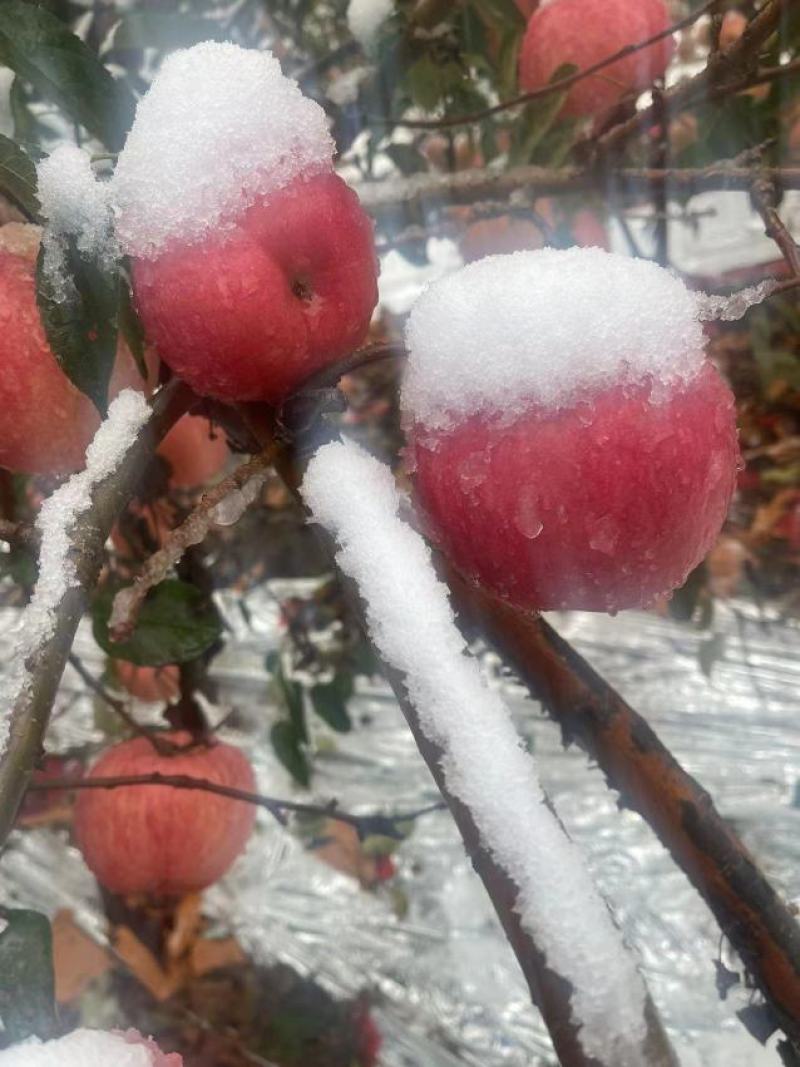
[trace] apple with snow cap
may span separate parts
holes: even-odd
[[[109,1032],[89,1029],[79,1029],[59,1038],[43,1042],[34,1037],[0,1052],[0,1066],[5,1067],[63,1067],[144,1067],[182,1067],[182,1057],[176,1053],[164,1053],[152,1039],[146,1038],[135,1030]]]
[[[665,0],[543,0],[529,20],[520,53],[519,74],[521,89],[531,91],[547,86],[559,68],[569,65],[583,71],[630,45],[635,45],[667,29],[671,25]],[[601,118],[613,109],[625,95],[643,92],[665,73],[674,48],[672,38],[668,36],[644,49],[635,51],[595,74],[579,81],[569,89],[561,112],[564,116]]]
[[[47,341],[38,312],[35,287],[35,266],[41,235],[39,227],[10,222],[0,228],[0,360],[2,367],[0,378],[0,466],[27,474],[60,474],[72,472],[83,466],[86,449],[100,423],[100,417],[90,400],[73,385],[59,365]],[[125,388],[145,390],[146,386],[127,347],[120,341],[110,388],[112,398]]]
[[[205,888],[221,878],[245,846],[254,824],[255,808],[249,803],[199,790],[147,785],[81,791],[75,807],[75,833],[79,849],[98,881],[110,891],[124,895],[179,896]],[[138,737],[109,748],[89,772],[88,778],[159,774],[187,776],[250,792],[255,790],[253,770],[240,750],[219,741],[196,745],[176,754],[160,754],[147,737]],[[159,735],[179,747],[187,746],[192,739],[187,732]]]
[[[227,401],[279,401],[305,378],[353,350],[364,339],[377,298],[377,269],[372,226],[353,191],[332,171],[333,146],[323,110],[284,75],[270,53],[245,50],[229,44],[205,43],[169,56],[141,103],[111,184],[119,239],[124,250],[132,256],[135,299],[146,333],[163,360],[199,393]]]
[[[592,249],[544,250],[486,258],[430,286],[413,308],[407,327],[408,364],[401,397],[416,495],[436,538],[462,572],[521,608],[608,610],[644,606],[679,586],[709,550],[724,520],[734,487],[739,459],[733,395],[705,356],[697,299],[675,276],[654,264]]]

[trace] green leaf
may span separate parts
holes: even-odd
[[[212,602],[194,586],[176,579],[170,579],[161,583],[150,593],[141,610],[135,630],[128,640],[112,643],[107,629],[115,590],[107,587],[95,598],[92,609],[94,637],[97,642],[108,655],[143,666],[162,666],[174,663],[184,663],[196,659],[211,647],[220,636],[222,628],[218,614]]]
[[[427,169],[427,161],[414,144],[406,143],[396,143],[388,145],[385,149],[385,153],[400,171],[405,176]]]
[[[353,681],[351,675],[341,672],[328,684],[314,686],[310,691],[310,697],[313,708],[317,715],[334,730],[341,733],[349,732],[353,726],[347,709],[347,702],[353,691]]]
[[[271,742],[276,755],[279,760],[297,782],[305,787],[309,786],[310,778],[310,767],[300,738],[293,724],[288,721],[282,721],[273,725],[270,734]]]
[[[297,735],[302,742],[308,743],[309,739],[307,730],[303,700],[303,691],[299,684],[288,679],[280,669],[276,674],[276,679],[280,692],[289,715],[290,721]]]
[[[42,7],[19,0],[3,0],[0,4],[0,62],[30,83],[46,99],[59,106],[71,120],[83,126],[110,148],[120,149],[133,118],[135,101],[129,88],[122,82],[116,81],[90,48],[70,31],[62,21]]]
[[[532,161],[536,149],[554,127],[567,95],[566,91],[553,93],[534,100],[527,104],[514,129],[513,143],[510,152],[510,164],[524,164]],[[554,73],[550,80],[551,84],[574,73],[577,68],[570,65],[562,65]]]
[[[25,151],[12,140],[0,134],[0,190],[12,200],[32,219],[38,221],[40,206],[36,193],[37,181],[35,165]]]
[[[148,380],[148,369],[145,358],[145,337],[144,330],[133,303],[132,291],[128,278],[120,272],[119,281],[119,299],[118,316],[119,328],[132,354],[143,379]]]
[[[117,352],[119,296],[119,276],[117,271],[105,272],[95,263],[78,252],[73,239],[60,242],[64,252],[63,273],[67,275],[66,292],[45,267],[45,241],[39,251],[36,275],[37,300],[41,319],[48,341],[59,364],[72,383],[93,402],[103,418],[107,414],[108,390]]]
[[[164,52],[187,47],[209,40],[222,40],[226,35],[219,22],[198,16],[152,11],[140,11],[125,15],[113,28],[108,47],[104,51],[116,54],[151,48]]]
[[[49,921],[44,915],[28,910],[0,908],[0,1018],[3,1022],[3,1040],[12,1044],[32,1036],[48,1037],[55,1028],[55,1000],[51,929]]]

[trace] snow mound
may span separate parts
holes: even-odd
[[[350,0],[347,10],[347,20],[348,26],[353,36],[361,45],[365,51],[371,51],[383,22],[391,16],[394,6],[391,0]]]
[[[180,1066],[180,1056],[163,1056],[152,1042],[144,1043],[140,1036],[131,1030],[126,1034],[80,1029],[61,1038],[44,1042],[34,1038],[0,1052],[0,1067],[113,1067],[152,1067],[156,1064]]]
[[[287,185],[297,178],[332,166],[333,145],[323,108],[303,95],[295,82],[283,76],[277,60],[268,52],[244,49],[229,43],[207,42],[169,55],[137,109],[135,121],[121,155],[111,184],[119,238],[125,253],[153,259],[170,241],[197,242],[209,231],[227,227],[255,200]]]
[[[696,296],[676,276],[652,262],[616,255],[592,247],[563,250],[547,249],[488,257],[432,284],[415,303],[405,331],[409,356],[402,397],[405,416],[430,429],[446,429],[469,415],[506,413],[513,417],[534,403],[557,408],[567,406],[575,399],[614,386],[652,380],[656,399],[660,390],[692,379],[704,364],[703,341]]]

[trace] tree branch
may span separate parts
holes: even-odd
[[[463,622],[477,629],[513,668],[562,729],[565,745],[576,741],[601,768],[609,785],[619,793],[621,803],[640,814],[706,901],[723,932],[740,955],[747,970],[774,1011],[778,1023],[796,1047],[800,1048],[800,928],[785,902],[778,895],[734,831],[719,815],[709,794],[683,768],[644,719],[577,654],[543,619],[526,615],[474,587],[445,565],[444,571]]]
[[[75,779],[49,779],[29,784],[30,792],[44,792],[54,790],[83,790],[92,789],[111,790],[121,788],[157,786],[188,790],[196,790],[241,801],[267,810],[284,826],[286,813],[327,818],[347,824],[357,830],[361,839],[371,836],[402,837],[397,826],[445,808],[444,802],[438,801],[407,812],[387,814],[357,815],[339,810],[335,802],[320,805],[291,801],[255,793],[184,774],[168,774],[155,772],[145,775],[112,776]]]
[[[109,625],[110,634],[113,641],[122,641],[129,637],[135,627],[142,604],[150,590],[164,580],[167,574],[179,561],[188,547],[201,542],[215,521],[213,512],[220,504],[235,493],[240,493],[253,479],[262,478],[272,463],[274,452],[269,449],[243,463],[226,478],[204,493],[197,505],[186,519],[166,537],[162,547],[145,561],[133,584],[119,591],[114,600]],[[241,506],[246,507],[247,501],[243,500]]]
[[[164,387],[154,398],[152,416],[116,471],[94,489],[91,509],[79,516],[72,534],[72,558],[78,581],[69,587],[56,607],[53,633],[26,662],[28,682],[22,689],[11,712],[9,738],[0,759],[0,845],[13,827],[18,808],[29,782],[34,766],[40,755],[51,709],[78,624],[87,606],[89,591],[93,588],[103,562],[103,549],[115,519],[135,491],[143,468],[161,438],[190,405],[195,396],[177,380]]]
[[[664,106],[674,114],[696,98],[708,99],[739,91],[743,78],[736,76],[743,70],[745,78],[752,74],[752,68],[759,49],[778,28],[784,14],[788,13],[795,0],[769,0],[748,24],[741,37],[725,50],[712,52],[704,69],[693,77],[677,85],[664,94]],[[648,128],[655,120],[656,108],[651,104],[627,120],[614,126],[596,139],[596,148],[603,153],[619,146],[632,135]]]
[[[764,223],[766,234],[775,241],[795,280],[800,281],[800,248],[787,228],[778,215],[777,208],[778,199],[774,183],[762,176],[754,181],[751,192],[753,202]]]

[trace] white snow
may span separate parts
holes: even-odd
[[[38,191],[43,216],[49,221],[44,235],[45,267],[62,299],[68,294],[69,281],[64,268],[64,237],[74,237],[79,251],[100,260],[101,264],[110,266],[117,254],[117,246],[113,235],[108,183],[98,181],[92,169],[90,157],[74,144],[65,143],[59,146],[37,165]]]
[[[125,389],[110,405],[108,417],[101,425],[87,450],[85,469],[71,477],[42,504],[36,523],[41,539],[39,555],[39,576],[30,601],[22,616],[13,654],[0,679],[0,753],[4,750],[8,735],[10,714],[19,696],[30,684],[26,663],[53,636],[58,608],[68,590],[77,583],[77,575],[70,555],[72,531],[76,522],[91,506],[93,489],[117,468],[150,415],[150,409],[142,393]]]
[[[119,160],[111,183],[119,238],[125,252],[142,257],[156,257],[172,238],[187,242],[200,240],[207,231],[228,227],[255,200],[289,184],[293,179],[332,167],[333,144],[322,107],[302,94],[296,83],[282,75],[278,61],[267,51],[246,50],[232,44],[208,42],[168,55],[151,86],[138,105],[135,121]]]
[[[580,393],[593,392],[615,384],[631,384],[652,377],[657,390],[692,378],[703,365],[703,337],[696,298],[679,278],[652,262],[611,254],[595,248],[549,249],[488,257],[432,284],[415,303],[405,331],[409,355],[402,395],[404,414],[429,429],[443,429],[467,415],[503,413],[513,416],[532,403],[558,407],[568,404]]]
[[[365,51],[371,51],[381,26],[392,14],[394,5],[392,0],[350,0],[347,10],[347,23],[352,34]]]
[[[85,1029],[79,1029],[59,1039],[43,1042],[34,1038],[0,1052],[0,1066],[5,1067],[151,1067],[152,1059],[150,1052],[142,1045],[128,1043],[122,1035]]]
[[[408,692],[426,735],[444,750],[443,765],[449,789],[470,808],[483,842],[519,888],[518,907],[523,924],[546,955],[549,965],[573,985],[571,1008],[586,1052],[619,1067],[642,1062],[636,1047],[644,1035],[644,985],[602,898],[596,892],[579,853],[547,806],[532,758],[524,751],[501,696],[487,688],[456,627],[446,588],[436,577],[425,541],[398,517],[400,498],[389,470],[351,442],[322,446],[309,464],[302,491],[314,519],[334,535],[341,547],[337,559],[344,572],[354,578],[365,601],[369,633],[382,656],[405,675]]]

